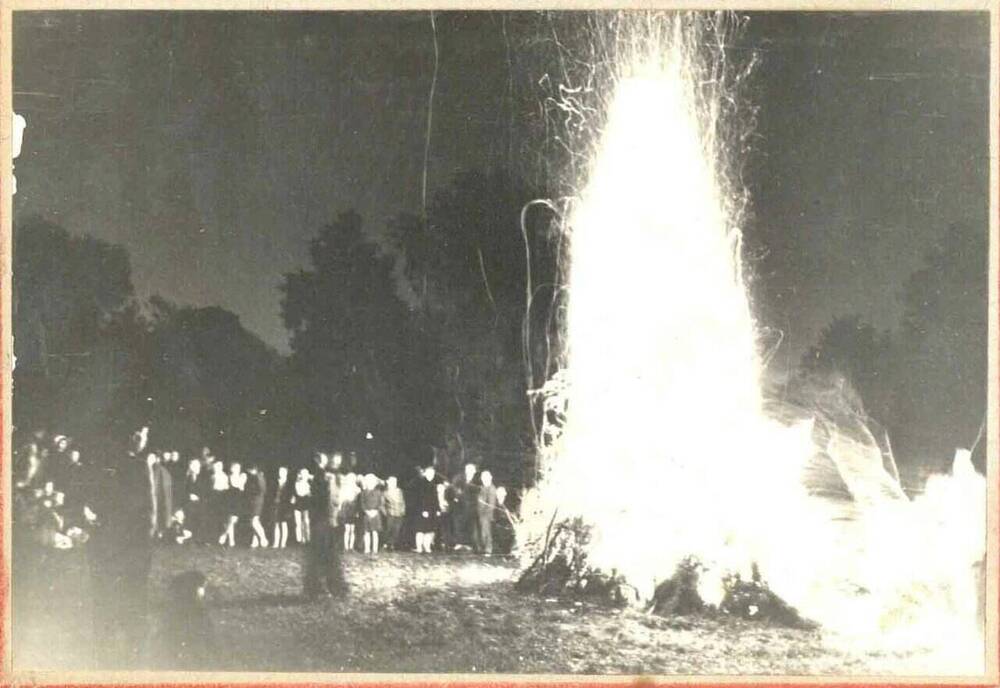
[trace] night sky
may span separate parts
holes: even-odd
[[[16,217],[41,214],[69,229],[125,245],[131,253],[136,290],[195,305],[219,304],[237,313],[245,325],[279,350],[287,350],[277,287],[283,273],[305,266],[308,240],[340,210],[356,207],[376,234],[392,214],[420,210],[428,96],[435,59],[429,13],[229,13],[19,12],[14,21],[14,107],[29,123],[17,163]],[[931,242],[956,220],[988,231],[988,16],[984,14],[751,14],[739,49],[753,48],[761,58],[747,90],[747,108],[756,108],[756,129],[745,175],[754,206],[745,231],[762,257],[755,260],[754,300],[762,321],[785,332],[784,355],[791,361],[836,314],[859,313],[879,327],[893,327],[901,315],[897,294]],[[437,13],[439,56],[428,175],[430,191],[443,186],[461,169],[499,165],[532,168],[531,116],[540,78],[555,69],[531,48],[547,25],[538,14]]]

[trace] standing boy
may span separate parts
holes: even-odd
[[[477,529],[477,547],[478,551],[488,557],[492,555],[493,544],[492,535],[493,518],[498,504],[497,491],[493,484],[491,472],[485,469],[480,475],[480,486],[478,490],[478,500],[476,505]]]

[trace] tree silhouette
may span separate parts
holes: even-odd
[[[983,420],[986,406],[988,331],[988,233],[985,228],[977,230],[965,224],[957,223],[950,226],[926,252],[923,266],[911,275],[902,292],[904,310],[900,354],[900,421],[909,428],[905,442],[908,451],[940,464],[949,461],[955,448],[972,446]],[[982,465],[986,442],[982,438],[975,459]]]
[[[280,373],[280,356],[245,329],[235,314],[218,307],[200,308],[176,305],[155,297],[150,302],[147,314],[149,349],[145,404],[159,434],[181,446],[174,447],[193,452],[207,444],[228,458],[267,461],[274,445],[267,416],[271,411],[275,381]]]
[[[842,376],[859,395],[866,414],[881,424],[890,424],[893,419],[893,342],[889,332],[878,332],[872,325],[862,321],[860,315],[855,315],[835,317],[821,332],[817,343],[808,349],[803,356],[801,366],[806,373],[819,373],[836,376]]]
[[[241,458],[271,448],[273,432],[263,426],[260,411],[269,407],[280,370],[280,357],[241,325],[237,316],[218,307],[196,308],[175,305],[155,296],[144,302],[134,297],[128,253],[122,248],[85,236],[76,236],[50,222],[33,217],[15,229],[14,329],[15,339],[15,424],[20,431],[42,427],[76,436],[92,453],[101,453],[109,440],[123,440],[135,422],[147,422],[153,426],[152,442],[164,449],[196,450],[203,442]]]
[[[489,464],[506,479],[520,480],[523,461],[531,454],[532,432],[528,389],[544,382],[544,371],[529,383],[525,360],[543,360],[550,302],[556,290],[554,243],[549,232],[551,215],[526,213],[528,226],[521,227],[522,209],[543,193],[500,168],[488,172],[468,171],[457,176],[452,185],[434,196],[426,217],[400,215],[390,224],[388,238],[399,257],[396,268],[397,292],[410,304],[420,327],[437,341],[437,379],[444,396],[444,431],[436,446],[442,469],[453,471],[465,460]],[[541,306],[528,314],[528,288]]]
[[[364,232],[361,217],[354,211],[343,212],[332,222],[310,244],[311,269],[286,275],[282,285],[282,317],[291,334],[292,353],[289,372],[298,397],[290,401],[300,422],[304,441],[319,446],[359,452],[365,460],[376,464],[395,463],[433,435],[433,391],[426,376],[428,347],[424,345],[424,334],[415,324],[406,305],[397,292],[395,257],[385,253]]]
[[[12,310],[15,364],[13,376],[17,397],[14,420],[16,427],[45,426],[53,419],[72,424],[74,432],[92,426],[112,403],[116,393],[116,380],[126,363],[108,332],[117,321],[128,320],[134,307],[134,296],[128,257],[124,249],[86,236],[76,236],[44,219],[33,217],[15,225],[14,233]]]
[[[946,470],[956,447],[971,447],[980,433],[986,409],[988,284],[987,233],[955,223],[937,239],[925,254],[923,265],[909,277],[900,293],[903,309],[902,323],[896,332],[879,332],[856,315],[836,318],[821,332],[818,342],[805,353],[800,366],[805,373],[835,373],[848,379],[861,398],[867,414],[888,429],[900,463]],[[980,437],[974,459],[982,469],[984,462],[985,437]]]

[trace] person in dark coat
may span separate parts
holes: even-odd
[[[166,454],[149,453],[147,460],[151,465],[154,486],[156,522],[156,537],[160,538],[169,531],[175,511],[173,497],[174,493],[173,484],[173,478],[165,462]]]
[[[89,508],[94,489],[93,476],[90,468],[83,463],[80,451],[72,448],[69,453],[69,460],[64,470],[64,484],[60,487],[65,495],[65,506],[64,510],[67,527],[85,527],[87,523],[85,509]]]
[[[273,525],[272,547],[277,548],[285,548],[287,544],[289,528],[289,523],[292,519],[292,505],[293,487],[288,476],[288,470],[287,466],[280,466],[278,471],[270,501],[270,520]]]
[[[60,490],[64,489],[65,479],[64,473],[69,461],[69,453],[71,442],[70,438],[64,435],[58,435],[53,440],[53,444],[48,457],[45,481],[53,481]]]
[[[480,476],[481,485],[477,491],[478,500],[476,505],[477,525],[476,533],[477,537],[476,547],[478,552],[487,556],[491,556],[493,551],[493,522],[498,504],[497,490],[493,483],[491,472],[484,470]]]
[[[144,426],[131,435],[130,449],[116,460],[112,459],[102,470],[98,483],[107,486],[100,493],[103,498],[95,505],[96,525],[88,547],[94,588],[94,634],[98,667],[102,669],[131,668],[137,665],[146,639],[148,618],[148,581],[151,567],[154,540],[159,519],[155,489],[154,464],[148,460],[147,449],[149,427]]]
[[[181,499],[179,506],[183,509],[185,516],[185,524],[192,533],[195,541],[201,543],[206,543],[210,541],[212,535],[207,512],[208,507],[209,487],[200,459],[191,459],[182,481]]]
[[[379,486],[378,478],[374,474],[370,473],[364,476],[363,482],[364,486],[358,498],[362,524],[364,550],[365,554],[377,554],[379,550],[379,535],[382,528],[382,516],[384,509],[383,494]]]
[[[383,498],[383,511],[385,515],[384,548],[395,551],[398,542],[403,520],[406,514],[406,504],[403,491],[398,486],[396,476],[389,476],[386,481],[386,486]]]
[[[507,505],[508,489],[503,486],[497,486],[496,490],[497,506],[497,517],[494,521],[493,535],[495,552],[507,554],[513,553],[516,546],[515,533],[515,522],[510,510]]]
[[[246,487],[250,524],[253,532],[251,548],[268,547],[268,540],[262,522],[265,501],[267,494],[267,485],[264,473],[257,464],[252,464],[249,470],[249,476]]]
[[[416,495],[416,513],[417,517],[415,551],[421,553],[431,553],[440,510],[438,487],[439,482],[436,478],[436,472],[433,466],[428,466],[423,469],[421,478],[417,480]]]
[[[321,596],[346,595],[348,587],[344,574],[341,549],[342,531],[341,512],[334,498],[336,494],[331,491],[331,481],[337,488],[344,477],[326,473],[329,459],[325,454],[317,452],[314,456],[315,467],[311,498],[309,502],[309,519],[311,526],[310,538],[305,548],[304,582],[303,591],[305,597],[315,599]]]
[[[184,486],[185,468],[181,461],[179,451],[172,450],[164,453],[162,461],[172,480],[173,492],[173,502],[175,509],[179,509],[183,508],[184,500]]]
[[[236,528],[241,518],[246,524],[249,510],[246,497],[247,474],[242,471],[242,466],[237,460],[230,463],[228,476],[229,486],[225,507],[226,515],[225,529],[219,543],[235,548],[236,540]]]
[[[470,549],[475,546],[478,538],[476,533],[477,527],[476,509],[477,495],[477,487],[474,482],[477,471],[477,466],[471,462],[464,466],[463,473],[454,476],[449,483],[449,500],[451,527],[451,534],[455,549],[465,548]]]

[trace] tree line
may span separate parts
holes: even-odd
[[[834,378],[850,386],[865,416],[889,433],[899,461],[942,470],[949,465],[956,447],[975,448],[974,463],[985,471],[988,331],[988,232],[957,222],[943,231],[926,251],[921,266],[909,276],[898,292],[902,313],[899,327],[880,330],[855,313],[835,317],[820,333],[816,342],[805,352],[799,366],[799,376]]]
[[[548,206],[530,203],[547,193],[504,169],[464,172],[430,200],[425,215],[399,214],[383,227],[371,226],[353,209],[339,214],[309,242],[309,265],[281,279],[281,314],[290,336],[290,355],[281,355],[243,327],[236,315],[220,307],[194,307],[136,295],[126,250],[32,216],[14,225],[14,425],[20,434],[44,427],[98,443],[137,421],[149,422],[179,450],[193,452],[206,445],[223,455],[270,464],[296,465],[318,447],[352,452],[374,469],[397,471],[434,459],[449,471],[468,461],[490,466],[503,483],[520,484],[534,478],[533,443],[539,419],[528,394],[552,374],[563,301],[559,256],[564,247]],[[798,365],[798,378],[839,376],[855,390],[866,414],[889,431],[900,459],[941,460],[976,436],[986,406],[987,234],[956,223],[928,250],[922,265],[899,290],[904,316],[900,327],[882,332],[852,313],[834,318]]]
[[[371,226],[353,209],[340,213],[309,242],[309,265],[281,279],[281,316],[289,332],[291,353],[283,356],[244,328],[236,315],[220,307],[194,307],[136,295],[127,251],[89,236],[77,235],[38,216],[16,223],[14,235],[15,428],[20,433],[43,427],[98,441],[137,420],[150,421],[160,437],[190,452],[206,445],[221,453],[270,464],[302,462],[318,447],[352,452],[374,468],[395,470],[434,459],[447,470],[467,461],[491,466],[502,481],[519,483],[533,444],[527,389],[544,381],[526,377],[524,355],[544,359],[549,299],[556,291],[554,274],[558,244],[544,207],[522,215],[525,204],[545,194],[504,169],[465,172],[429,201],[426,216],[400,214],[383,227]],[[530,270],[539,307],[527,313],[525,288]]]

